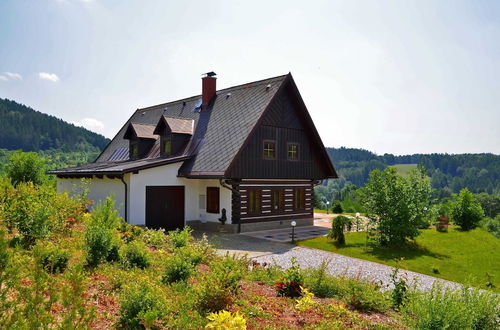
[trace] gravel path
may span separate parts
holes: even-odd
[[[324,260],[328,262],[327,273],[334,275],[344,275],[352,277],[357,277],[362,279],[376,282],[381,284],[382,288],[386,290],[393,288],[390,276],[393,270],[393,267],[368,261],[319,250],[302,247],[295,247],[290,250],[271,254],[253,257],[258,262],[266,262],[277,265],[285,269],[291,266],[291,261],[292,256],[296,258],[300,267],[304,269],[309,268],[318,268]],[[445,287],[460,288],[460,284],[405,270],[401,270],[400,275],[408,279],[411,284],[415,283],[416,287],[420,290],[425,291],[429,290],[432,286],[434,282],[441,282]]]

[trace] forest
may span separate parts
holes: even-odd
[[[387,167],[402,164],[410,164],[423,165],[429,177],[433,188],[444,190],[444,193],[458,193],[461,189],[466,188],[475,193],[485,192],[491,194],[500,194],[500,156],[488,153],[474,154],[415,154],[398,156],[391,154],[377,155],[367,150],[341,147],[342,148],[326,148],[339,174],[339,180],[335,180],[335,185],[339,190],[350,184],[360,187],[365,185],[368,181],[370,172],[375,169],[382,170]]]
[[[52,149],[57,149],[67,152],[94,152],[102,150],[110,140],[103,136],[81,127],[77,127],[58,118],[36,111],[29,107],[7,99],[0,99],[0,148],[12,150],[17,149],[21,149],[24,151],[36,151]]]

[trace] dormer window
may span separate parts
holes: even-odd
[[[146,157],[151,150],[155,142],[158,138],[158,136],[154,134],[155,125],[142,124],[130,123],[124,135],[124,138],[129,140],[129,158],[132,160],[140,159]]]
[[[187,145],[193,134],[194,128],[194,120],[190,119],[176,118],[162,116],[155,128],[154,133],[160,135],[160,155],[163,157],[169,157],[181,155],[184,152]]]

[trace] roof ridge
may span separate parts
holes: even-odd
[[[288,74],[275,76],[273,77],[263,79],[236,85],[218,90],[216,90],[216,93],[225,91],[230,90],[237,90],[243,88],[248,85],[255,84],[261,84],[265,82],[270,80],[274,80],[280,78],[284,78],[289,75],[291,74],[289,72]],[[158,108],[159,107],[165,106],[173,104],[192,99],[201,97],[201,93],[197,95],[180,99],[163,103],[142,108],[137,108],[135,112],[147,110],[153,110]]]

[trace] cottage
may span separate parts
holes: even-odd
[[[136,110],[109,144],[93,163],[48,172],[57,175],[57,191],[72,191],[84,177],[90,180],[90,198],[98,202],[112,193],[120,206],[120,213],[128,223],[170,230],[188,225],[196,228],[215,229],[224,221],[227,231],[241,232],[289,226],[293,219],[300,225],[313,224],[313,187],[323,179],[336,178],[337,175],[294,81],[291,74],[276,77],[219,90],[216,90],[216,74],[210,71],[202,79],[202,94],[188,98]]]

